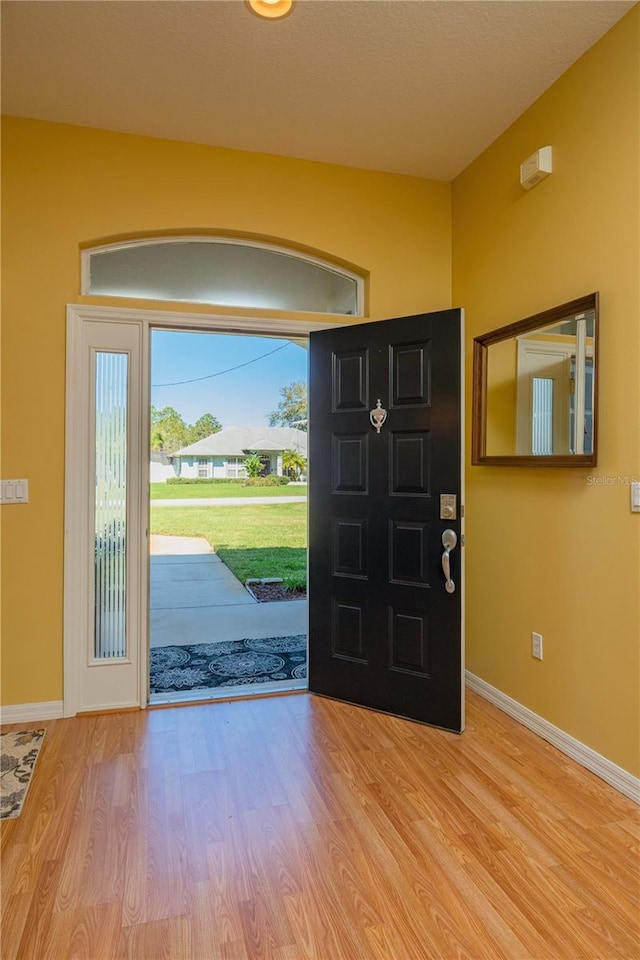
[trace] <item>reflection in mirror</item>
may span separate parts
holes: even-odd
[[[597,293],[476,338],[474,345],[474,386],[473,463],[552,465],[594,465],[596,452],[595,408],[596,404]]]

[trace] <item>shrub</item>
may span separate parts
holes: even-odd
[[[182,477],[172,477],[164,481],[168,484],[242,484],[242,479],[226,478],[218,478],[214,479],[210,478]]]
[[[244,467],[249,479],[259,479],[263,467],[262,459],[255,453],[251,453],[244,461]]]
[[[243,481],[243,486],[248,487],[266,487],[286,485],[291,481],[286,477],[273,474],[265,477],[250,478]]]

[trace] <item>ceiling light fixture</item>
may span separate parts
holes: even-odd
[[[279,19],[284,17],[291,12],[294,4],[294,0],[247,0],[247,5],[252,12],[263,18],[270,19]]]

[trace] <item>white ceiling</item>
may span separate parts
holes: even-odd
[[[2,101],[3,113],[448,180],[458,174],[634,4],[631,0],[298,0],[292,14],[281,21],[263,21],[250,13],[242,0],[25,0],[2,2]]]

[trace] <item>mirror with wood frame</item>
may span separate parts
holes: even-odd
[[[596,292],[474,338],[472,446],[472,465],[573,466],[595,466],[597,453],[597,394],[598,296]]]

